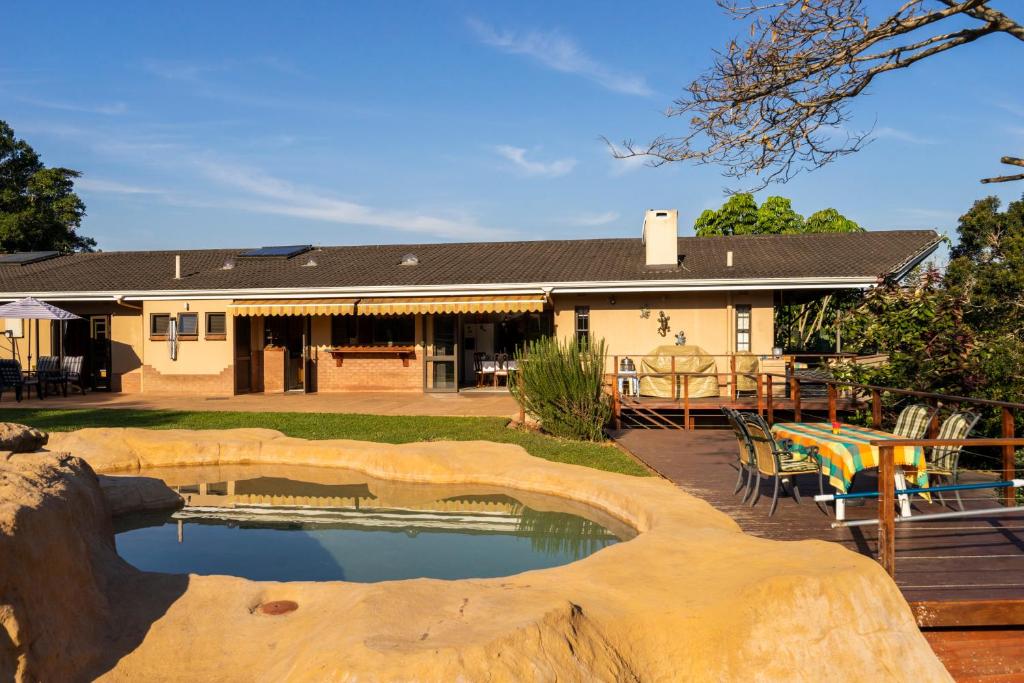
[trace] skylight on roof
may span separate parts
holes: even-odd
[[[34,251],[32,252],[17,252],[5,254],[0,254],[0,265],[25,265],[50,259],[59,255],[58,251]]]
[[[238,255],[241,257],[267,257],[290,258],[303,253],[312,249],[312,245],[290,245],[286,246],[266,246],[244,252]]]

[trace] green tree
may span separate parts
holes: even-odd
[[[47,168],[28,143],[15,137],[13,128],[0,120],[0,249],[6,252],[19,251],[54,250],[62,252],[91,251],[96,244],[94,240],[76,233],[85,214],[85,205],[74,191],[74,179],[81,175],[75,170],[59,167]]]
[[[805,232],[805,223],[803,217],[793,210],[790,199],[778,196],[769,196],[757,210],[757,220],[755,229],[757,234],[790,234]]]
[[[811,214],[807,219],[804,227],[804,231],[810,233],[862,232],[863,228],[855,222],[843,216],[835,208],[827,208]]]
[[[695,224],[695,231],[697,236],[745,235],[757,233],[758,207],[752,195],[747,193],[732,194],[719,210],[705,210]]]

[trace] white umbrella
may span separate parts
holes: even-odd
[[[72,313],[31,297],[23,299],[0,306],[0,318],[14,318],[32,320],[36,320],[36,338],[38,344],[39,332],[39,320],[56,320],[61,322],[61,329],[59,349],[62,366],[63,356],[64,321],[81,319],[80,317]],[[30,369],[32,360],[31,327],[29,327],[28,348],[28,363],[25,369]]]

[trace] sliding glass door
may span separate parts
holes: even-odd
[[[424,392],[456,392],[458,388],[458,346],[459,316],[453,314],[431,315],[426,321],[426,351],[424,370]]]

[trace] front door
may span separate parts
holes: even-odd
[[[88,316],[89,324],[89,363],[92,388],[99,390],[111,390],[111,378],[112,354],[110,331],[111,320],[109,315],[92,315]]]
[[[459,316],[452,314],[433,315],[427,322],[427,353],[424,366],[424,392],[458,392],[459,346],[458,340],[459,326]]]

